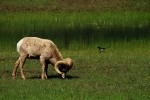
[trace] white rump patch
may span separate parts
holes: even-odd
[[[20,47],[23,41],[23,39],[21,39],[17,44],[17,51],[20,52]]]

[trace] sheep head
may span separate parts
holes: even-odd
[[[67,58],[65,59],[64,59],[57,61],[54,67],[57,73],[61,75],[63,79],[64,78],[66,77],[66,73],[72,68],[73,64],[73,62],[71,58]]]

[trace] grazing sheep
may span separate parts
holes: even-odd
[[[17,50],[20,55],[20,56],[16,62],[13,71],[12,75],[14,80],[16,77],[16,73],[19,65],[20,66],[21,74],[21,75],[24,80],[26,79],[23,70],[23,66],[27,58],[30,59],[39,59],[40,63],[42,67],[42,71],[41,78],[43,79],[47,79],[47,72],[48,64],[52,64],[54,67],[57,73],[61,75],[63,79],[64,77],[65,79],[66,73],[71,69],[73,65],[73,62],[71,58],[69,58],[63,59],[61,54],[57,48],[57,47],[51,40],[38,38],[39,37],[26,37],[22,39],[17,43]]]

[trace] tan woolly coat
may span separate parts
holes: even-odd
[[[22,78],[25,79],[26,79],[24,74],[23,67],[24,64],[27,58],[32,59],[39,59],[40,63],[42,67],[42,76],[41,74],[42,79],[47,79],[47,71],[48,65],[49,63],[53,65],[57,73],[61,74],[63,79],[64,78],[65,78],[67,71],[68,71],[72,68],[73,64],[72,59],[69,58],[63,59],[62,56],[57,48],[57,47],[51,40],[38,38],[39,37],[26,37],[22,39],[17,43],[17,50],[20,55],[18,59],[15,64],[12,75],[14,79],[16,78],[16,74],[18,66],[20,66]]]
[[[46,39],[42,39],[37,37],[26,37],[22,39],[17,43],[17,50],[19,54],[23,54],[22,53],[28,54],[28,58],[36,58],[40,56],[43,56],[45,60],[49,60],[52,65],[54,65],[56,62],[57,61],[61,60],[62,58],[63,60],[62,56],[58,50],[56,45],[50,40]]]

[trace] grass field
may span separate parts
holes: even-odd
[[[87,100],[93,100],[93,99],[97,100],[101,99],[106,100],[146,100],[150,99],[150,71],[149,66],[150,62],[150,58],[148,55],[150,54],[149,50],[149,46],[145,45],[138,45],[131,48],[130,43],[126,43],[116,47],[112,47],[104,52],[100,54],[97,50],[97,48],[93,49],[69,51],[65,50],[61,50],[64,57],[71,57],[74,61],[74,67],[70,71],[66,79],[60,79],[57,75],[52,66],[50,66],[48,74],[49,74],[48,80],[41,80],[40,76],[41,72],[40,73],[41,68],[38,61],[34,61],[28,60],[25,65],[25,69],[27,78],[27,80],[23,81],[20,76],[20,72],[18,69],[18,76],[16,80],[13,80],[11,76],[12,69],[17,58],[18,54],[15,52],[4,52],[0,54],[1,58],[0,67],[0,94],[1,92],[0,100],[11,100],[13,99],[18,100],[22,99],[23,100],[39,100],[43,99],[47,100],[49,99],[54,100],[58,99],[67,100],[74,100],[78,99]],[[131,44],[134,45],[136,44]]]
[[[150,50],[150,15],[149,0],[107,0],[34,0],[0,0],[0,100],[77,100],[149,100],[150,98]],[[17,79],[13,80],[11,75],[14,64],[19,55],[16,50],[16,44],[21,38],[26,36],[36,36],[51,39],[58,47],[64,58],[69,57],[74,60],[74,65],[67,75],[67,79],[62,79],[58,76],[53,67],[49,64],[48,76],[48,80],[41,80],[41,66],[37,60],[27,60],[24,67],[27,79],[25,81],[21,78],[20,69],[17,73]],[[112,46],[101,53],[99,52],[97,46],[107,47],[108,46]]]

